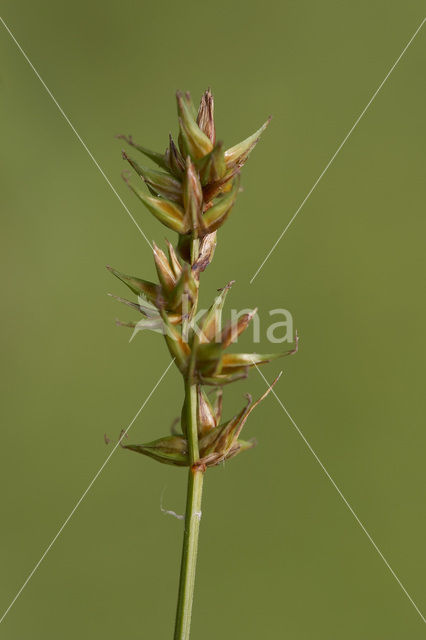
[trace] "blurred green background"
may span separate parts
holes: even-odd
[[[196,101],[209,84],[215,93],[218,136],[231,146],[256,129],[271,112],[275,118],[243,172],[244,192],[220,235],[217,254],[202,283],[206,303],[229,279],[237,280],[227,307],[258,306],[263,319],[271,308],[289,308],[302,337],[299,355],[263,369],[269,380],[284,366],[277,393],[419,607],[425,611],[424,415],[425,291],[425,26],[254,283],[248,281],[423,18],[424,2],[251,2],[178,3],[3,1],[2,16],[147,235],[161,243],[167,231],[152,219],[119,179],[124,168],[115,134],[131,132],[144,145],[163,151],[169,130],[176,132],[174,92],[178,88],[190,90]],[[114,440],[135,414],[170,360],[160,336],[140,334],[130,345],[128,330],[116,328],[113,319],[133,316],[105,294],[124,294],[124,288],[105,271],[105,264],[152,279],[155,274],[149,248],[3,27],[0,31],[2,152],[1,165],[3,310],[2,320],[2,482],[1,609],[5,609],[110,451],[103,442],[104,431]],[[270,396],[249,419],[245,436],[258,438],[259,447],[221,468],[210,470],[206,482],[192,638],[288,638],[292,640],[416,640],[424,637],[425,625],[274,398]],[[186,473],[118,449],[4,621],[0,633],[5,640],[49,640],[55,638],[172,638],[183,523],[160,512],[161,492],[165,508],[183,513]],[[143,442],[165,433],[180,409],[182,391],[176,370],[171,369],[133,426],[128,441]],[[226,390],[225,413],[232,416],[248,390],[255,396],[265,391],[265,383],[255,371],[248,380]]]

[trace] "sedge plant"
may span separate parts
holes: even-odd
[[[228,353],[227,349],[248,326],[255,312],[243,314],[235,321],[222,326],[222,310],[232,282],[220,289],[210,308],[195,323],[201,275],[212,261],[217,241],[217,231],[227,219],[236,200],[240,187],[240,172],[269,122],[270,118],[250,137],[228,149],[216,137],[214,118],[214,102],[211,90],[203,93],[198,111],[194,107],[189,93],[176,92],[179,129],[177,145],[171,135],[165,154],[152,151],[134,142],[132,136],[121,136],[131,149],[139,152],[158,167],[148,168],[123,151],[122,155],[145,185],[146,190],[130,182],[127,171],[122,177],[149,211],[166,227],[177,234],[176,246],[167,240],[167,254],[154,243],[153,256],[159,282],[153,282],[108,268],[137,297],[134,301],[113,296],[139,313],[139,320],[118,323],[137,331],[150,330],[162,333],[169,351],[183,379],[184,395],[179,428],[154,441],[142,444],[125,444],[124,448],[150,457],[159,462],[188,469],[187,496],[178,599],[174,636],[175,640],[189,639],[200,522],[203,479],[207,470],[253,447],[255,443],[239,438],[249,415],[270,390],[253,403],[251,396],[241,411],[229,420],[222,421],[222,395],[224,386],[246,377],[250,369],[296,351],[297,347],[284,353],[268,354]]]

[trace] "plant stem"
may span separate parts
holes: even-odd
[[[203,480],[203,471],[199,469],[193,470],[191,467],[189,471],[185,523],[185,527],[182,556],[179,591],[175,628],[174,640],[189,640],[196,567],[199,529],[201,514],[201,504]]]
[[[178,600],[176,616],[174,640],[188,640],[190,635],[190,629],[195,579],[199,531],[201,515],[201,506],[204,470],[195,464],[199,461],[198,430],[198,388],[193,379],[194,361],[192,357],[189,367],[189,371],[185,380],[185,397],[188,451],[190,462],[187,490],[187,498],[185,516],[185,524],[181,565]],[[199,240],[194,238],[191,243],[191,264],[198,258]]]
[[[174,640],[188,640],[190,633],[190,629],[197,557],[199,529],[201,516],[201,503],[204,471],[199,467],[193,466],[199,458],[197,423],[198,400],[197,385],[192,383],[190,378],[185,385],[185,392],[187,416],[187,435],[191,465],[189,470],[184,534],[178,599]]]

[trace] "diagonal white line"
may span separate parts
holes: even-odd
[[[398,584],[425,624],[426,619],[389,563],[354,510],[314,450],[276,393],[274,389],[263,374],[257,364],[254,363],[257,370],[262,378],[268,386],[279,404],[314,457],[331,483],[358,524],[361,528],[380,557],[383,561]]]
[[[331,158],[294,214],[254,274],[250,280],[251,285],[277,246],[292,224],[331,165],[353,132],[371,105],[386,82],[406,52],[425,23],[426,18],[424,18],[384,78],[356,120]]]
[[[3,25],[29,65],[58,109],[65,120],[103,177],[139,231],[152,250],[151,243],[118,193],[84,141],[50,90],[33,64],[2,17],[0,15],[0,20]]]
[[[174,362],[173,358],[156,383],[131,421],[127,427],[122,433],[118,441],[115,445],[112,450],[96,473],[83,493],[63,523],[54,537],[51,541],[34,567],[27,577],[15,596],[5,611],[0,619],[1,624],[31,579],[34,575],[45,558],[73,516],[99,476],[102,472],[128,432],[144,408],[159,385]]]

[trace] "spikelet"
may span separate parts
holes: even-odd
[[[158,168],[148,168],[123,151],[121,156],[131,167],[142,184],[137,185],[124,175],[125,181],[150,213],[166,227],[179,235],[176,248],[167,240],[167,253],[153,242],[153,253],[157,282],[127,275],[109,267],[110,271],[137,296],[137,302],[114,296],[120,302],[142,314],[140,321],[118,322],[136,331],[149,329],[163,334],[168,349],[185,381],[196,388],[196,418],[199,458],[196,464],[203,468],[217,465],[253,447],[254,442],[241,440],[239,436],[250,413],[266,396],[277,381],[254,403],[250,397],[246,406],[230,420],[222,422],[222,387],[247,376],[250,369],[297,351],[298,337],[293,348],[281,353],[227,353],[228,349],[249,326],[256,310],[242,314],[234,321],[223,326],[222,318],[225,301],[233,282],[221,289],[209,309],[196,321],[200,276],[213,259],[219,230],[228,218],[235,204],[240,188],[240,171],[269,123],[270,118],[253,134],[241,142],[227,149],[216,137],[213,96],[209,88],[203,95],[197,112],[188,93],[176,92],[179,130],[176,144],[171,134],[165,154],[152,151],[134,142],[132,136],[119,136],[133,149],[138,151],[155,164]],[[195,464],[190,452],[187,398],[185,399],[180,420],[180,430],[144,444],[128,445],[123,447],[166,464],[183,467]],[[206,391],[206,386],[212,386],[215,397],[212,401]]]

